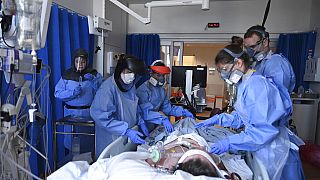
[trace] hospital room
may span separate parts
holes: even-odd
[[[0,0],[0,87],[0,180],[76,180],[161,179],[202,180],[221,179],[244,180],[320,180],[320,34],[320,1],[314,0],[94,0]]]

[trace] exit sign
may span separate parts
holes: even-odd
[[[209,28],[219,28],[220,27],[220,23],[216,22],[217,23],[208,23],[207,26]]]

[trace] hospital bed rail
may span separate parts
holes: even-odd
[[[131,141],[125,136],[121,136],[114,141],[103,150],[98,159],[99,160],[105,158],[109,158],[117,155],[123,152],[131,151],[135,151],[137,148],[137,144],[136,144]],[[265,167],[264,166],[258,159],[254,158],[250,152],[247,152],[245,160],[248,165],[249,166],[253,173],[253,179],[256,180],[269,180],[269,178]],[[133,128],[134,130],[138,130],[138,126],[134,126]]]
[[[119,154],[123,152],[131,151],[135,151],[137,148],[137,144],[134,143],[130,140],[129,140],[127,136],[121,136],[118,138],[106,147],[102,152],[97,160],[99,160],[105,158],[109,158]],[[138,126],[137,125],[131,129],[138,130]]]

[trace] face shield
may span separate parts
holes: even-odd
[[[149,82],[154,86],[164,86],[166,83],[168,79],[168,75],[171,71],[169,67],[165,66],[162,60],[156,60],[150,67],[151,72],[150,74],[150,78]]]
[[[87,59],[85,57],[81,56],[78,56],[80,57],[76,57],[74,60],[75,66],[77,72],[80,72],[86,69],[87,65]]]

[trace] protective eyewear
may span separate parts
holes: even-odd
[[[233,63],[230,69],[229,67],[228,69],[228,65],[230,67],[231,64],[227,64],[223,66],[225,67],[219,68],[217,68],[217,71],[220,73],[224,73],[228,72],[232,70],[236,63]]]
[[[256,42],[256,44],[249,46],[245,47],[248,48],[254,49],[263,42],[263,40],[258,40],[260,41]]]

